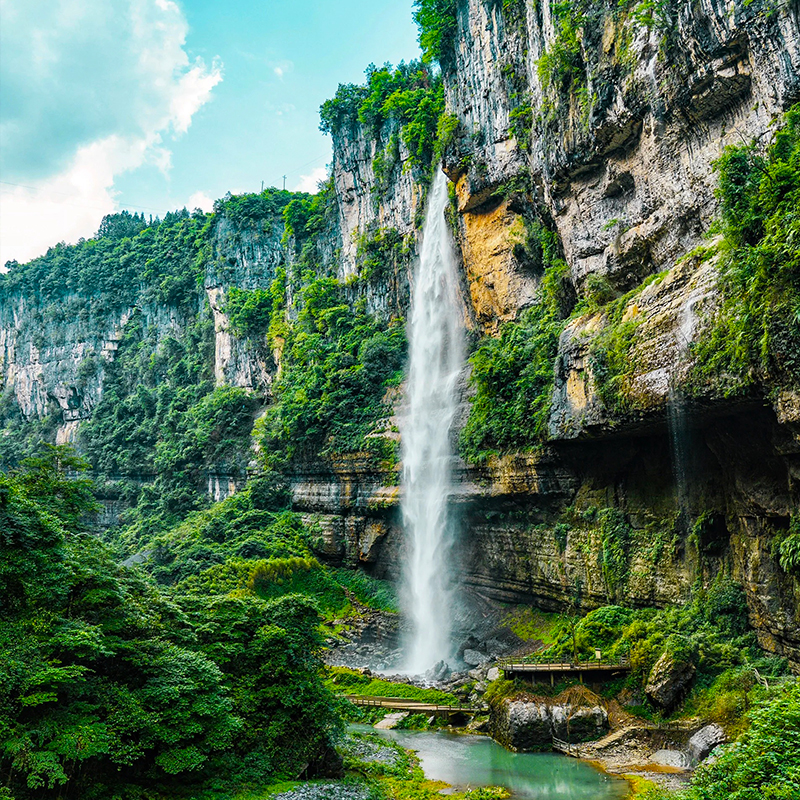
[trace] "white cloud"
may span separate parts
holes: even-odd
[[[328,173],[325,167],[314,168],[310,174],[305,175],[301,175],[299,182],[293,189],[293,191],[315,193],[319,192],[319,183],[328,179]]]
[[[210,99],[213,88],[222,80],[222,68],[217,59],[208,67],[200,58],[192,62],[184,48],[188,25],[178,5],[170,0],[28,0],[12,9],[10,0],[2,0],[3,22],[0,28],[0,79],[4,88],[0,120],[2,184],[0,188],[0,265],[13,258],[22,261],[39,254],[56,241],[92,236],[104,214],[114,210],[114,178],[147,163],[168,172],[171,162],[170,142],[186,133],[196,112]]]
[[[206,193],[202,191],[197,191],[190,196],[186,207],[191,211],[198,207],[205,212],[209,212],[213,210],[214,199],[212,198]]]
[[[294,63],[289,60],[283,60],[278,62],[271,62],[270,65],[272,68],[274,74],[281,80],[283,80],[284,76],[294,68]]]

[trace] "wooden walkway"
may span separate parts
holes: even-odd
[[[402,698],[381,697],[354,695],[345,695],[346,699],[357,706],[385,708],[392,710],[399,710],[420,713],[461,713],[472,714],[488,712],[488,707],[464,706],[456,706],[440,704],[434,704]]]
[[[541,662],[511,659],[498,662],[498,666],[510,677],[516,675],[529,675],[535,679],[536,675],[549,675],[551,684],[555,682],[555,676],[577,676],[582,682],[584,674],[591,676],[599,680],[604,677],[610,677],[615,675],[629,672],[631,668],[630,661],[626,659],[616,660],[608,660],[602,659],[573,662]]]
[[[553,737],[552,742],[552,746],[553,750],[560,752],[573,757],[579,757],[579,745],[570,743],[560,739]]]

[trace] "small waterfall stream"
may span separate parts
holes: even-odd
[[[452,489],[452,462],[451,429],[458,405],[458,379],[464,356],[462,324],[458,298],[458,279],[452,240],[445,218],[448,196],[446,176],[438,170],[431,191],[423,230],[422,249],[413,286],[409,328],[410,363],[407,392],[408,408],[402,431],[403,453],[403,489],[402,511],[406,532],[407,557],[404,580],[405,609],[412,626],[411,638],[408,643],[406,670],[419,675],[451,655],[452,606],[449,555],[452,533],[448,512],[448,502]]]
[[[682,518],[688,520],[690,508],[690,477],[692,462],[691,431],[688,418],[684,394],[680,386],[681,371],[688,357],[696,323],[696,307],[705,297],[705,293],[694,289],[680,311],[676,333],[676,366],[670,378],[667,402],[668,420],[678,507]]]

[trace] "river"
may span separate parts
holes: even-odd
[[[553,753],[515,753],[507,750],[488,737],[437,732],[422,732],[397,730],[377,731],[368,726],[358,725],[352,729],[362,732],[378,733],[417,753],[427,778],[444,781],[460,789],[496,785],[509,789],[516,800],[622,800],[630,796],[630,786],[625,780],[604,774],[586,762]]]

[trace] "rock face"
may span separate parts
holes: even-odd
[[[135,309],[141,313],[145,329],[154,333],[156,346],[167,337],[179,335],[193,320],[196,310],[207,304],[214,323],[215,360],[214,373],[218,385],[225,384],[263,392],[267,389],[276,368],[271,354],[234,335],[224,308],[226,291],[232,286],[243,289],[268,288],[286,259],[286,248],[281,244],[282,228],[272,224],[232,221],[221,215],[217,220],[203,287],[191,298],[182,298],[181,306],[148,302],[148,286],[142,286],[136,304],[121,305],[116,297],[83,298],[67,293],[53,301],[41,301],[35,293],[17,291],[0,295],[0,371],[4,391],[11,394],[24,420],[32,421],[54,412],[61,418],[56,440],[60,443],[74,442],[79,422],[88,418],[102,396],[107,365],[112,361]],[[219,498],[228,494],[227,476],[211,476],[209,492]],[[87,312],[92,300],[100,301],[102,316]]]
[[[608,713],[599,705],[578,706],[523,699],[507,699],[493,712],[491,725],[493,737],[509,748],[520,751],[551,749],[553,737],[570,742],[580,742],[598,738],[608,731]]]
[[[595,6],[573,23],[580,27],[580,51],[572,65],[571,92],[563,92],[556,75],[561,22],[552,4],[495,3],[490,0],[462,0],[458,4],[458,33],[444,66],[448,110],[460,121],[459,133],[447,154],[447,171],[459,184],[459,205],[466,219],[491,197],[496,187],[528,171],[558,230],[573,277],[580,286],[593,274],[604,276],[615,286],[632,288],[647,274],[668,267],[697,244],[716,209],[712,163],[725,145],[766,134],[772,118],[800,97],[800,46],[796,8],[789,4],[771,14],[739,0],[724,7],[704,0],[654,25]]]
[[[464,662],[470,666],[476,667],[480,667],[486,664],[490,661],[490,657],[485,654],[475,650],[469,649],[465,649],[463,655]]]
[[[702,761],[718,746],[724,743],[727,739],[725,732],[720,725],[713,723],[702,728],[691,737],[688,743],[688,754],[692,764],[695,765]]]
[[[686,692],[694,676],[695,668],[690,662],[675,659],[670,652],[665,652],[653,666],[647,680],[645,692],[652,702],[667,711],[671,710],[683,696]]]

